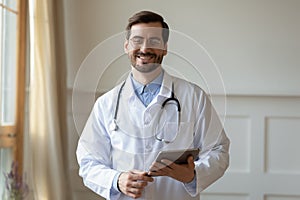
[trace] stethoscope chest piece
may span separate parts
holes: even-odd
[[[113,120],[110,125],[109,128],[110,131],[117,131],[118,127],[116,122],[117,121]]]

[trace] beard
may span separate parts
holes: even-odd
[[[148,73],[153,71],[158,68],[161,64],[163,60],[163,54],[157,54],[149,52],[145,53],[140,52],[136,52],[131,55],[130,56],[131,65],[138,71],[144,73]]]

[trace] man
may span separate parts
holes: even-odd
[[[162,67],[162,61],[167,52],[167,44],[169,36],[169,28],[160,15],[147,11],[142,11],[132,16],[129,20],[124,48],[131,63],[131,73],[125,81],[99,98],[96,102],[78,143],[77,156],[80,167],[80,174],[83,178],[84,184],[95,192],[107,199],[130,199],[134,198],[149,199],[180,200],[199,199],[199,193],[223,175],[229,164],[229,140],[225,134],[219,119],[209,99],[203,90],[197,86],[184,80],[169,75]],[[155,162],[155,158],[160,150],[177,150],[199,148],[201,152],[197,158],[189,156],[186,164],[176,164],[166,158]]]

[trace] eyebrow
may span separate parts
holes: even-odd
[[[157,39],[161,40],[161,38],[159,37],[153,36],[155,37],[151,37],[148,39]]]
[[[134,36],[130,39],[135,38],[144,39],[144,37],[140,36],[136,36],[138,35]]]
[[[162,39],[162,38],[155,36],[147,38],[150,39],[160,39],[158,40]],[[136,35],[137,36],[133,36],[132,38],[136,38],[145,39],[144,37]]]

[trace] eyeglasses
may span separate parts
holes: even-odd
[[[161,43],[162,45],[162,40],[160,38],[152,37],[154,38],[150,38],[146,40],[146,46],[150,48],[155,48],[160,47]],[[135,48],[140,48],[145,42],[145,38],[137,36],[134,37],[130,39],[131,45]]]

